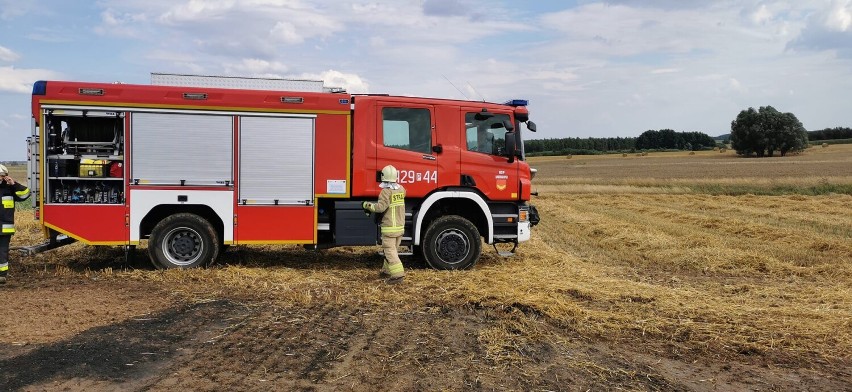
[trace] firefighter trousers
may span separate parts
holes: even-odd
[[[11,235],[0,235],[0,276],[5,277],[8,271],[8,264]]]
[[[400,278],[405,275],[403,265],[398,255],[398,247],[400,246],[402,238],[401,236],[396,237],[382,236],[382,248],[385,260],[382,271],[383,273],[388,275],[391,279]]]

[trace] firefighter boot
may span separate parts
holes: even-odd
[[[4,271],[0,271],[0,285],[6,284],[7,280],[7,270],[2,270]]]
[[[403,264],[398,261],[396,263],[388,264],[388,278],[385,282],[389,284],[394,284],[401,283],[403,280],[405,275],[404,270]]]
[[[383,265],[379,274],[380,279],[381,278],[386,278],[390,276],[389,268],[388,267],[388,262],[386,258],[383,262]]]

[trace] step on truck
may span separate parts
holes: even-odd
[[[476,264],[483,243],[497,245],[510,255],[518,244],[529,240],[539,216],[530,202],[533,171],[524,158],[522,130],[536,131],[523,99],[499,103],[380,95],[352,95],[335,88],[313,91],[172,85],[143,85],[40,80],[33,85],[31,134],[28,138],[30,181],[35,215],[42,225],[47,246],[70,238],[90,245],[123,246],[131,250],[145,240],[152,263],[159,268],[190,268],[212,263],[225,245],[300,244],[308,248],[375,245],[381,240],[374,217],[365,215],[360,203],[378,198],[381,168],[391,164],[399,170],[399,182],[407,189],[404,245],[437,269],[466,269]]]

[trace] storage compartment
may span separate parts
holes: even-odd
[[[124,203],[124,198],[123,183],[112,181],[59,180],[52,180],[50,186],[51,190],[49,202],[54,203],[100,204],[120,204]]]
[[[125,187],[123,162],[124,158],[124,127],[125,113],[105,110],[81,110],[70,107],[45,109],[44,113],[46,134],[44,150],[45,158],[43,169],[47,176],[44,198],[46,203],[113,204],[123,204]]]
[[[367,215],[361,206],[362,202],[358,201],[335,201],[335,226],[334,233],[336,245],[341,246],[370,245],[375,245],[379,243],[380,239],[378,226],[374,219],[375,214]]]

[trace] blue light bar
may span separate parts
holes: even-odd
[[[32,94],[35,95],[46,95],[46,83],[48,82],[41,80],[43,81],[36,81],[33,86],[33,89]]]
[[[506,105],[518,107],[516,106],[528,106],[529,102],[528,100],[518,99],[514,99],[503,103]]]

